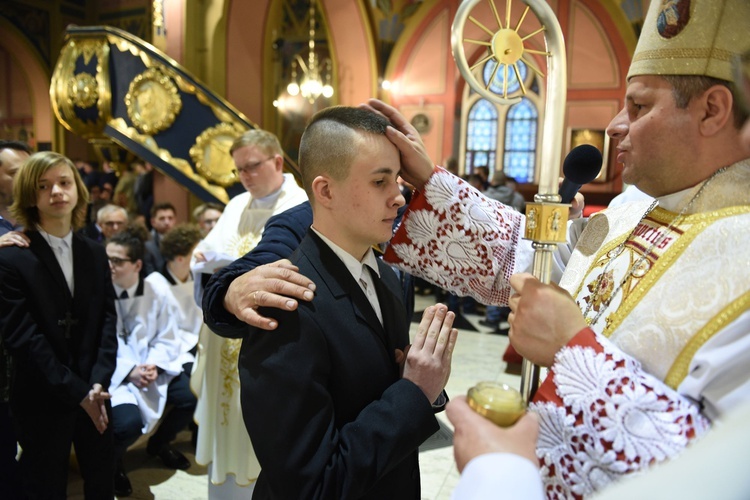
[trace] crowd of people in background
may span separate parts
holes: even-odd
[[[140,160],[115,172],[106,161],[99,169],[96,163],[78,159],[73,161],[54,152],[36,153],[25,143],[0,140],[0,247],[14,247],[0,267],[3,276],[4,340],[0,345],[0,480],[3,498],[56,497],[67,487],[68,459],[71,443],[75,447],[87,497],[129,496],[133,490],[122,462],[127,449],[142,435],[149,435],[146,450],[170,469],[188,469],[192,463],[170,444],[181,430],[192,430],[195,445],[197,429],[193,421],[197,400],[189,385],[203,314],[195,299],[191,267],[192,253],[220,219],[225,206],[217,203],[205,203],[193,208],[193,223],[177,224],[178,214],[173,204],[153,198],[153,166]],[[43,300],[30,289],[56,276],[46,257],[47,246],[52,249],[70,289],[71,303],[57,299],[65,327],[40,336],[44,321],[56,321]],[[51,394],[38,404],[39,389],[35,389],[34,400],[20,396],[19,389],[43,377],[67,395]],[[83,290],[90,292],[93,285],[100,304],[85,319],[79,308]],[[42,433],[33,430],[40,420],[54,415],[59,424]],[[43,292],[56,297],[65,295],[56,282]],[[87,377],[90,387],[80,406],[77,399]],[[27,423],[12,422],[11,415],[22,415]],[[91,253],[84,263],[77,257]],[[10,320],[21,322],[19,327],[9,324]],[[49,268],[40,272],[40,262]],[[82,285],[86,277],[94,283]]]

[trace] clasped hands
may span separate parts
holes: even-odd
[[[128,376],[128,380],[141,390],[156,380],[159,374],[158,371],[158,367],[154,364],[143,364],[139,365],[136,365],[131,371]]]
[[[80,403],[80,405],[86,412],[94,424],[100,434],[104,434],[109,422],[106,407],[106,401],[111,399],[111,394],[103,391],[103,388],[101,384],[96,383]]]

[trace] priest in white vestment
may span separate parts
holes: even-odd
[[[209,499],[249,498],[260,469],[243,421],[240,405],[240,387],[237,363],[241,343],[241,339],[225,339],[213,333],[204,325],[200,334],[197,359],[191,379],[191,386],[198,397],[195,419],[199,426],[196,459],[198,463],[209,466]],[[298,186],[292,175],[283,173],[283,151],[275,136],[263,130],[251,130],[236,140],[230,149],[240,181],[247,191],[230,200],[216,225],[195,250],[193,262],[201,267],[220,267],[252,250],[260,240],[265,223],[272,216],[308,200],[304,190]]]

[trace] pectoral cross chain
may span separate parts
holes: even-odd
[[[65,318],[57,322],[58,326],[65,327],[64,335],[66,339],[71,339],[71,328],[79,323],[79,321],[73,318],[71,312],[69,311],[65,313]]]

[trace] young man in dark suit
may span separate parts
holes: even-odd
[[[13,247],[0,248],[0,334],[14,361],[10,397],[12,420],[22,452],[20,462],[25,498],[62,498],[66,497],[68,464],[71,442],[74,446],[84,482],[84,493],[87,498],[112,498],[114,465],[109,420],[111,409],[107,389],[114,370],[116,351],[114,295],[106,254],[103,247],[75,233],[85,220],[87,194],[76,168],[70,160],[54,152],[34,154],[19,170],[14,183],[14,201],[11,210],[30,240],[29,248]]]
[[[317,285],[317,296],[293,312],[263,311],[278,321],[276,332],[254,331],[243,341],[240,363],[243,417],[262,468],[253,498],[359,498],[420,499],[418,446],[439,428],[431,404],[439,398],[447,380],[457,333],[452,327],[453,315],[441,305],[428,308],[413,345],[408,349],[408,330],[399,281],[391,269],[374,256],[371,246],[389,240],[393,221],[404,200],[396,180],[400,170],[399,152],[384,134],[388,123],[383,117],[358,108],[334,107],[316,113],[303,136],[300,148],[300,164],[305,188],[313,206],[313,224],[290,261]]]

